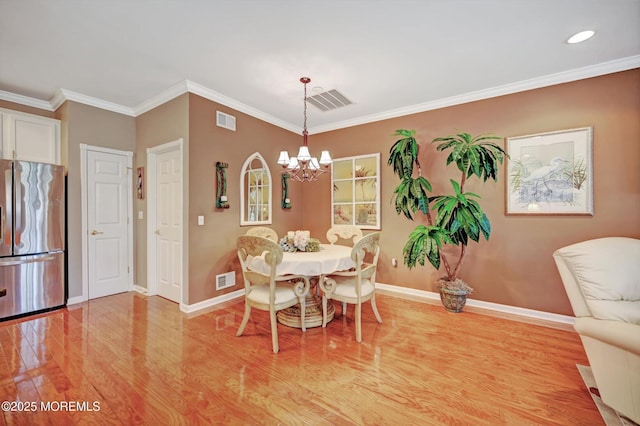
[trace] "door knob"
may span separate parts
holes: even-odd
[[[158,228],[156,231],[155,229],[155,234],[158,235],[160,235],[160,231]]]
[[[95,235],[93,236],[100,234],[101,234],[105,233],[100,231],[94,230],[91,233],[91,235]]]

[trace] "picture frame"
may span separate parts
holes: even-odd
[[[144,199],[145,194],[144,193],[144,167],[139,167],[137,168],[136,189],[137,199]]]
[[[584,127],[508,138],[506,146],[508,157],[506,163],[506,215],[593,215],[593,127]]]

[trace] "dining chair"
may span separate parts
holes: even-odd
[[[375,280],[379,251],[379,244],[380,232],[368,234],[357,241],[351,251],[351,257],[356,265],[355,270],[335,272],[324,278],[320,285],[322,291],[323,327],[326,327],[327,319],[327,306],[329,299],[355,305],[356,342],[361,342],[362,338],[361,323],[362,302],[370,301],[376,319],[380,324],[382,321],[375,302]],[[371,264],[365,261],[371,259]]]
[[[246,235],[254,236],[258,236],[262,237],[267,238],[278,243],[279,239],[277,233],[272,229],[268,227],[261,226],[257,226],[247,229]]]
[[[277,265],[282,262],[283,252],[278,243],[264,237],[243,235],[238,237],[237,244],[237,251],[243,274],[245,289],[245,309],[243,318],[236,335],[241,336],[248,322],[252,308],[269,312],[273,351],[275,354],[279,351],[276,313],[280,310],[300,304],[302,332],[306,332],[305,321],[305,299],[310,287],[308,278],[304,276],[292,275],[277,276],[276,271]],[[269,267],[270,271],[268,275],[248,269],[249,257],[264,256],[266,263]]]
[[[355,226],[351,225],[333,225],[326,233],[326,238],[332,245],[338,242],[339,239],[348,240],[346,239],[351,239],[353,244],[363,236],[361,229]]]

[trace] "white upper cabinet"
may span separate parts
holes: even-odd
[[[1,158],[57,164],[61,164],[60,151],[60,121],[55,119],[0,108],[0,133],[2,153]]]

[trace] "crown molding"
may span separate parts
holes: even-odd
[[[134,116],[138,116],[151,110],[177,97],[187,93],[187,80],[183,80],[163,91],[157,95],[137,105],[133,108]]]
[[[127,107],[114,103],[85,95],[65,89],[59,89],[60,96],[53,97],[59,103],[59,99],[63,99],[60,105],[65,101],[73,101],[98,108],[130,116],[135,116],[132,108]]]
[[[632,69],[640,67],[640,55],[629,57],[549,75],[436,100],[334,123],[309,128],[309,134],[316,134],[422,112],[520,92]],[[85,95],[65,89],[59,89],[49,102],[0,90],[0,99],[53,112],[68,100],[130,116],[136,117],[185,93],[193,93],[281,128],[297,133],[303,131],[300,127],[284,121],[189,80],[183,80],[157,95],[131,108]]]
[[[36,108],[48,111],[55,111],[49,102],[33,98],[4,91],[0,90],[0,99],[3,100],[19,104]]]
[[[340,129],[427,111],[515,93],[598,76],[623,71],[640,67],[640,55],[638,55],[607,62],[531,79],[445,98],[357,118],[334,123],[322,126],[317,126],[309,129],[309,133],[321,133]]]
[[[186,80],[187,86],[189,92],[203,97],[209,100],[213,101],[271,124],[296,133],[300,133],[302,129],[257,109],[249,106],[198,84],[188,80]]]

